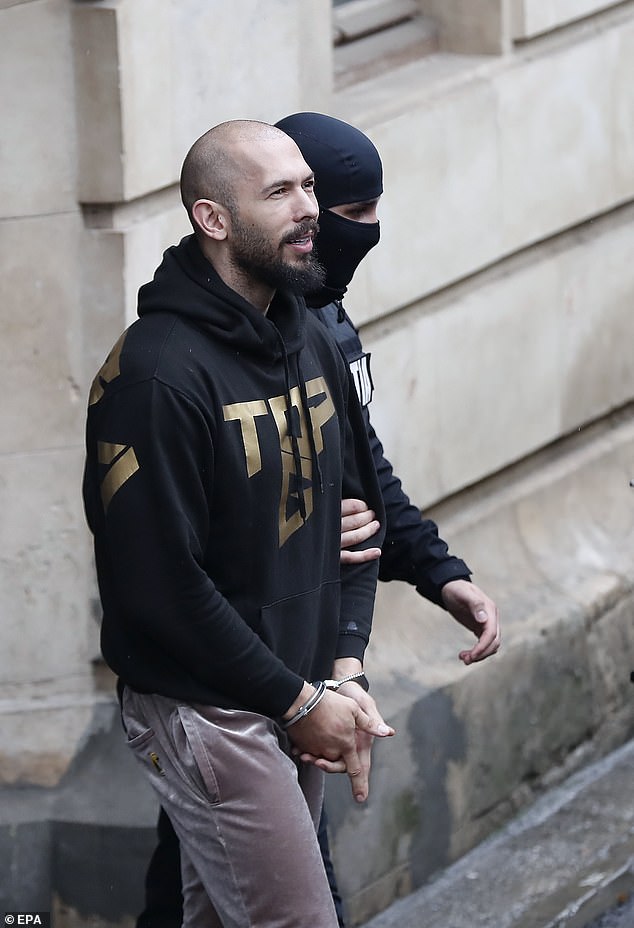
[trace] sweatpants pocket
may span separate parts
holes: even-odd
[[[205,796],[206,800],[214,804],[220,802],[220,792],[213,766],[212,757],[206,743],[213,734],[210,723],[203,719],[195,709],[187,706],[179,706],[173,725],[174,740],[177,746],[180,764],[196,787]]]
[[[140,750],[151,740],[156,736],[153,728],[147,728],[132,738],[128,737],[127,742],[129,748],[136,752]]]

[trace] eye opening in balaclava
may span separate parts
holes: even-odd
[[[319,113],[304,112],[291,115],[275,124],[296,142],[305,160],[315,174],[315,192],[320,208],[320,230],[316,239],[316,254],[326,273],[325,283],[318,293],[308,295],[307,303],[318,306],[342,298],[360,262],[379,239],[379,223],[365,223],[345,218],[333,213],[329,207],[378,199],[383,191],[381,159],[372,141],[356,128],[338,119]]]

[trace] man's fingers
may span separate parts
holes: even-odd
[[[380,713],[373,698],[360,687],[356,681],[350,681],[341,685],[340,693],[352,699],[356,702],[361,714],[357,714],[355,718],[355,724],[357,731],[361,731],[375,737],[387,737],[395,734],[395,729],[387,725]]]
[[[342,517],[370,511],[367,503],[363,500],[352,498],[342,499],[341,507]]]
[[[327,773],[342,773],[346,772],[345,762],[342,757],[335,761],[330,760],[307,753],[302,753],[298,755],[300,760],[303,762],[312,764]]]
[[[341,541],[340,546],[342,550],[341,562],[345,564],[360,563],[378,559],[381,553],[380,548],[374,548],[363,551],[348,552],[347,550],[363,543],[372,538],[380,530],[380,523],[375,517],[375,512],[369,508],[364,501],[353,499],[343,499],[342,504],[341,533]]]
[[[341,523],[342,532],[346,532],[361,528],[376,520],[376,514],[373,510],[367,509],[363,511],[364,512],[345,515],[342,514]]]
[[[479,640],[471,649],[460,652],[459,657],[466,665],[480,661],[497,653],[501,642],[499,631],[493,630],[487,634],[483,634]]]
[[[369,548],[360,550],[350,551],[343,549],[340,555],[340,562],[343,564],[366,563],[366,562],[379,559],[381,555],[381,548]]]
[[[378,531],[380,527],[380,523],[375,519],[373,519],[369,522],[359,527],[344,527],[342,519],[341,547],[344,548],[359,544],[374,536]]]
[[[392,736],[395,734],[395,729],[387,725],[380,716],[369,716],[363,711],[361,717],[357,717],[356,725],[357,729],[380,738]]]
[[[373,736],[381,738],[394,736],[395,732],[395,729],[388,725],[380,718],[378,719],[371,719],[369,724],[363,730]]]
[[[363,768],[358,754],[356,749],[351,749],[343,755],[343,759],[348,776],[350,780],[353,796],[356,801],[361,802],[366,801],[368,794],[368,771]]]
[[[362,802],[367,799],[369,787],[369,769],[362,764],[360,754],[357,749],[355,735],[355,744],[342,754],[350,781],[354,799],[358,802]],[[372,726],[372,721],[368,715],[358,704],[353,702],[355,726],[356,730],[368,731]]]
[[[360,803],[367,800],[372,741],[376,737],[385,737],[394,733],[393,729],[383,721],[372,698],[358,684],[349,681],[341,686],[350,691],[350,695],[327,692],[315,712],[300,721],[290,734],[293,744],[292,753],[304,762],[313,764],[328,773],[345,772],[349,775],[353,796]],[[341,661],[335,663],[335,669]]]

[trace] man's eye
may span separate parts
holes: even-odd
[[[304,186],[304,189],[311,191],[314,189],[315,183],[313,179],[310,180],[305,182],[303,186]]]

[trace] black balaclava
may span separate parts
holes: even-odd
[[[316,255],[326,271],[325,283],[318,292],[307,297],[308,305],[321,306],[333,301],[341,300],[361,260],[379,241],[379,223],[364,223],[344,218],[331,211],[330,207],[376,199],[383,193],[381,160],[374,145],[361,131],[338,119],[320,113],[304,112],[288,116],[275,124],[295,141],[308,165],[315,172],[315,191],[320,209],[319,222],[320,230],[316,238]]]

